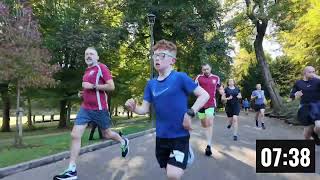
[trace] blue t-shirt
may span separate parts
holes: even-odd
[[[174,138],[188,136],[190,135],[188,130],[184,129],[183,124],[184,115],[187,111],[188,107],[188,95],[194,91],[197,85],[186,73],[172,71],[169,76],[165,79],[160,81],[156,79],[149,80],[147,84],[144,91],[144,99],[153,105],[155,109],[156,117],[156,136],[162,138]]]
[[[244,100],[243,103],[243,107],[246,108],[250,107],[250,104],[248,100]]]
[[[253,94],[251,95],[256,97],[255,102],[255,104],[259,105],[264,104],[265,95],[264,94],[264,90],[255,90],[251,93]]]

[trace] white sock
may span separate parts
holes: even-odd
[[[208,127],[206,130],[207,141],[207,145],[211,146],[212,142],[212,129],[214,127],[210,126],[212,127]],[[207,129],[210,128],[211,128],[211,129]]]
[[[76,172],[76,164],[72,163],[70,163],[67,170],[70,171],[74,172],[75,170]]]
[[[120,141],[121,145],[124,146],[125,144],[125,140],[122,138]]]

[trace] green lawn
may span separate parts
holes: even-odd
[[[25,137],[37,135],[46,135],[54,133],[70,132],[71,131],[72,125],[68,128],[70,129],[59,129],[57,128],[58,124],[58,121],[53,121],[55,122],[36,123],[34,129],[28,129],[27,125],[25,124],[24,123],[23,132],[23,137]],[[15,127],[13,124],[11,127],[11,132],[0,132],[0,141],[13,138],[15,133]],[[112,117],[113,120],[117,122],[117,124],[122,124],[120,123],[124,120],[127,120],[127,117],[123,117],[117,116],[119,117]],[[147,117],[143,116],[134,117],[133,121],[140,120],[142,121],[148,119]]]
[[[18,149],[12,146],[12,141],[0,141],[1,144],[0,149],[1,158],[0,159],[0,168],[31,160],[43,157],[65,151],[69,150],[70,142],[70,130],[57,131],[56,126],[43,129],[41,135],[44,132],[52,132],[53,134],[25,137],[24,140],[25,148],[20,148]],[[151,128],[151,123],[144,121],[139,122],[131,123],[122,123],[112,129],[118,131],[122,131],[125,135],[145,130]],[[82,139],[82,146],[88,145],[93,143],[100,142],[99,140],[88,141],[90,130],[91,129],[87,129]],[[97,129],[94,138],[98,140],[98,134]],[[50,129],[54,127],[55,131]]]

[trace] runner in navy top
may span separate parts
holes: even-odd
[[[173,65],[176,60],[177,49],[175,44],[166,40],[161,40],[153,47],[154,53],[153,58],[154,62],[154,66],[159,75],[158,77],[150,80],[145,87],[142,105],[138,106],[133,98],[126,101],[125,106],[130,110],[138,114],[145,114],[149,112],[151,103],[154,106],[156,115],[156,157],[161,168],[165,168],[168,179],[181,179],[182,176],[187,165],[192,159],[192,151],[190,151],[189,141],[191,126],[191,118],[194,117],[196,112],[208,101],[209,97],[208,93],[194,82],[187,74],[180,72],[173,71]],[[189,110],[188,107],[188,97],[192,92],[197,96],[197,100]]]
[[[320,131],[320,77],[315,74],[315,70],[312,66],[307,66],[303,72],[303,79],[296,81],[291,91],[290,96],[293,99],[300,99],[300,107],[298,113],[298,120],[305,126],[304,131],[304,135],[305,139],[310,139],[312,136],[317,144],[320,145],[320,141],[319,137]]]
[[[239,88],[235,87],[235,83],[234,79],[229,79],[228,82],[228,87],[226,87],[222,96],[222,100],[225,101],[226,101],[226,105],[225,109],[228,119],[229,123],[227,127],[229,130],[233,125],[233,140],[236,141],[238,140],[238,118],[240,111],[240,103],[239,101],[242,97]]]

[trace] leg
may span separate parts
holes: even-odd
[[[207,143],[210,147],[211,146],[213,133],[213,122],[214,118],[212,115],[211,117],[207,117],[206,120],[207,122],[208,120],[208,126],[206,128],[206,135]]]
[[[201,121],[202,123],[202,125],[205,129],[206,138],[207,142],[207,146],[205,150],[205,155],[210,156],[212,155],[211,146],[212,142],[213,130],[213,125],[212,127],[213,121],[213,116],[207,116],[205,120]],[[203,123],[204,122],[206,123]]]
[[[238,117],[239,116],[235,115],[233,117],[233,132],[234,140],[236,141],[237,140],[238,132]]]
[[[316,145],[320,145],[320,137],[319,139],[320,131],[320,120],[315,120],[315,125],[313,129],[313,131],[311,135],[313,138]]]
[[[112,139],[112,140],[120,142],[122,144],[124,144],[124,139],[117,133],[108,128],[109,129],[104,129],[103,131],[104,137],[108,139]]]
[[[91,122],[90,125],[91,125],[91,129],[90,133],[89,140],[93,140],[94,133],[97,125],[95,124],[97,123]]]
[[[303,135],[304,133],[304,138],[307,140],[309,140],[311,137],[314,127],[313,125],[309,126],[307,126],[304,128],[304,132]]]
[[[104,136],[103,136],[101,128],[98,126],[98,130],[99,136],[100,139],[104,139]]]
[[[73,127],[71,134],[71,138],[70,157],[69,164],[68,168],[64,171],[64,173],[54,176],[53,180],[59,180],[66,179],[73,180],[77,179],[76,162],[77,158],[79,155],[80,150],[81,146],[81,138],[89,121],[90,121],[90,111],[80,108],[80,110],[77,115],[77,117],[75,121],[75,125]]]
[[[260,120],[262,127],[262,129],[266,129],[264,122],[264,116],[265,118],[264,112],[265,114],[265,109],[260,109]]]
[[[167,175],[167,176],[169,180],[180,180],[183,174],[184,174],[184,170],[178,167],[168,164],[167,165],[166,171]]]
[[[77,158],[79,154],[81,146],[81,138],[84,132],[87,125],[74,125],[73,129],[71,133],[71,138],[72,138],[71,142],[70,157],[70,164],[75,164]]]
[[[266,109],[260,109],[259,116],[261,117],[259,119],[261,123],[264,123],[264,119],[265,115],[264,116],[265,110]]]
[[[315,123],[314,132],[319,135],[320,135],[320,120],[316,120]]]
[[[168,179],[173,180],[180,180],[188,164],[188,159],[190,158],[189,154],[190,154],[189,150],[190,146],[189,141],[189,137],[190,136],[186,137],[175,138],[169,141],[168,144],[170,148],[170,154],[167,161],[166,167],[166,171]]]
[[[256,113],[255,115],[256,127],[259,127],[259,114],[261,113],[257,112]]]
[[[229,117],[228,115],[228,124],[227,128],[230,129],[232,125],[233,119],[233,117]]]
[[[205,110],[205,118],[203,122],[202,120],[202,125],[205,129],[206,127],[206,137],[208,146],[211,146],[212,142],[213,128],[213,123],[215,111],[214,107],[210,107]]]

